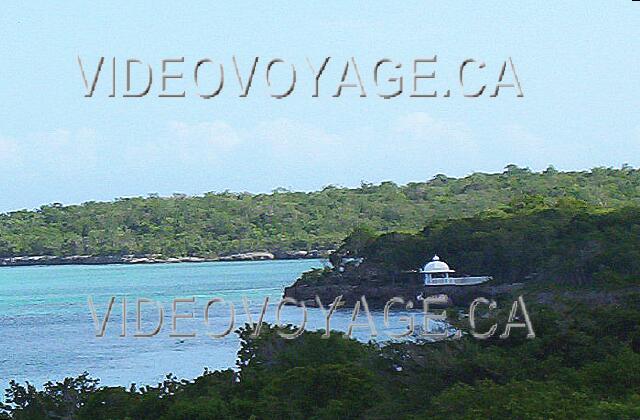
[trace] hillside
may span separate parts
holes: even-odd
[[[0,215],[0,257],[47,255],[98,255],[161,254],[168,256],[215,256],[257,250],[301,250],[334,248],[356,227],[382,232],[391,231],[416,231],[433,221],[472,216],[482,212],[502,213],[509,205],[536,200],[552,205],[562,198],[573,198],[595,206],[614,208],[640,204],[640,170],[625,166],[621,169],[601,168],[579,172],[559,172],[552,168],[537,173],[510,164],[502,174],[475,173],[463,178],[451,178],[439,174],[429,181],[410,183],[401,187],[389,181],[379,185],[363,184],[358,188],[343,188],[332,186],[313,192],[291,192],[279,189],[270,194],[230,193],[207,193],[202,196],[190,197],[179,194],[166,198],[156,196],[118,199],[112,202],[89,202],[79,205],[64,206],[60,204],[45,205],[36,210],[21,210]]]
[[[293,285],[285,290],[285,295],[312,304],[317,294],[324,302],[342,294],[349,305],[365,295],[373,307],[381,307],[391,298],[397,296],[412,299],[424,290],[422,275],[411,271],[419,269],[435,254],[439,254],[461,275],[491,275],[494,279],[485,285],[464,287],[449,286],[429,287],[431,294],[445,293],[455,303],[464,304],[478,296],[495,296],[525,284],[547,290],[559,287],[581,290],[598,288],[608,290],[627,287],[637,287],[640,276],[640,206],[606,209],[574,200],[564,199],[551,207],[533,200],[505,209],[501,215],[492,212],[471,217],[433,222],[417,233],[387,233],[378,235],[364,230],[355,230],[331,257],[334,268],[307,272]],[[355,258],[362,260],[358,263],[353,262]]]

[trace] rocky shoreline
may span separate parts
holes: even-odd
[[[376,286],[371,285],[324,284],[315,286],[300,284],[295,284],[285,289],[284,296],[293,298],[304,302],[306,306],[317,308],[316,295],[324,306],[331,304],[337,296],[341,296],[345,307],[352,307],[361,297],[365,295],[369,308],[377,310],[383,309],[389,300],[395,297],[401,297],[407,302],[412,301],[415,307],[422,304],[416,299],[418,295],[430,296],[435,295],[447,295],[447,305],[454,306],[468,306],[475,298],[482,297],[490,299],[496,299],[501,296],[522,288],[523,283],[515,284],[464,286],[449,286],[427,287],[413,284]]]
[[[275,251],[271,252],[261,251],[231,254],[212,258],[192,256],[180,257],[169,257],[159,254],[112,256],[74,255],[70,256],[21,256],[0,258],[0,267],[56,265],[98,265],[121,264],[153,264],[176,263],[192,263],[238,261],[290,260],[295,259],[308,259],[327,258],[332,250],[296,250],[292,251]]]
[[[369,308],[377,310],[383,309],[389,300],[395,297],[401,297],[407,302],[412,301],[415,306],[420,304],[416,296],[446,295],[448,304],[454,306],[468,306],[475,298],[482,297],[490,299],[496,299],[523,287],[524,283],[510,284],[492,284],[492,282],[471,286],[433,286],[425,287],[422,276],[410,273],[401,273],[390,271],[374,265],[365,263],[357,267],[351,267],[345,271],[334,270],[323,273],[320,277],[315,279],[311,276],[302,276],[295,283],[284,290],[284,296],[304,302],[306,306],[317,307],[316,295],[324,306],[331,304],[337,296],[341,296],[345,307],[353,307],[361,297],[365,295]]]

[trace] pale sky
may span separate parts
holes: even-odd
[[[0,211],[33,208],[49,202],[75,203],[157,193],[169,195],[175,192],[194,194],[222,190],[267,192],[277,187],[309,191],[331,184],[348,186],[390,180],[400,183],[425,180],[440,172],[459,177],[475,171],[495,172],[512,163],[538,170],[551,164],[560,169],[586,169],[597,166],[640,165],[640,2],[620,0],[608,2],[565,1],[561,2],[312,2],[190,2],[188,7],[172,2],[33,2],[3,1],[0,7]],[[463,98],[458,82],[458,68],[467,57],[486,62],[484,70],[469,69],[469,84],[493,90],[503,62],[511,56],[525,97],[517,98],[515,89],[505,87],[498,97]],[[221,94],[209,100],[199,99],[193,79],[195,63],[204,57],[223,64],[225,79]],[[276,57],[296,66],[297,83],[292,95],[281,100],[271,98],[265,78],[266,64]],[[125,60],[136,57],[153,68],[153,84],[145,98],[123,98]],[[392,84],[374,85],[373,66],[383,57],[403,65],[398,71],[386,66],[381,78],[404,76],[404,94],[386,101],[376,94]],[[422,90],[438,90],[438,98],[410,98],[413,60],[436,56],[439,62],[424,67],[425,72],[437,71],[435,80],[420,81]],[[186,90],[186,98],[160,98],[161,59],[184,57],[184,62],[170,68],[184,73],[184,79],[170,82],[178,90]],[[354,56],[368,97],[360,97],[360,88],[344,88],[341,98],[333,98],[346,62]],[[107,59],[93,98],[86,98],[77,56],[87,64],[90,78],[101,55]],[[231,57],[236,57],[244,76],[256,56],[260,57],[249,96],[242,99]],[[320,82],[320,96],[313,98],[314,80],[306,58],[317,68],[328,55],[330,60]],[[274,68],[275,88],[282,89],[286,66]],[[116,57],[116,97],[111,99],[111,58]],[[208,67],[209,86],[217,79]],[[450,88],[451,98],[441,97]]]

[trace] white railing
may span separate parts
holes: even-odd
[[[438,278],[433,278],[429,280],[426,284],[428,286],[453,285],[474,285],[484,283],[492,279],[490,276],[477,276],[473,277],[460,277]]]
[[[466,277],[454,278],[455,284],[462,285],[469,285],[480,284],[488,281],[492,278],[488,276],[477,276],[473,277]]]

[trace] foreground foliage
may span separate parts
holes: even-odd
[[[550,179],[554,182],[576,182],[594,177],[599,181],[550,196],[531,194],[494,206],[459,203],[481,213],[454,220],[434,217],[419,233],[376,233],[374,228],[359,228],[348,237],[333,258],[337,266],[341,257],[363,256],[364,262],[355,268],[348,265],[344,275],[376,265],[395,272],[423,264],[425,253],[442,252],[451,264],[477,274],[494,274],[496,283],[525,282],[525,286],[516,292],[524,295],[537,338],[528,341],[520,330],[507,339],[477,340],[465,335],[461,339],[435,343],[366,344],[346,339],[335,331],[328,340],[318,332],[308,332],[294,340],[283,340],[275,327],[265,324],[259,337],[253,339],[247,326],[239,331],[241,342],[236,370],[208,371],[194,380],[180,380],[171,375],[156,386],[104,387],[86,374],[36,389],[33,385],[12,382],[0,413],[0,419],[27,420],[68,420],[353,419],[445,419],[510,418],[533,419],[640,419],[640,209],[636,201],[638,172],[627,168],[622,171],[601,170],[583,174],[531,173],[511,167],[506,174],[487,176],[490,181],[514,183],[521,192],[528,181]],[[198,214],[186,207],[202,199],[138,199],[103,205],[114,212],[119,204],[136,215],[131,203],[184,206],[182,215]],[[3,228],[22,217],[40,222],[48,211],[5,216]],[[481,175],[475,175],[461,180],[436,179],[430,182],[445,189]],[[324,281],[336,272],[329,270],[307,274],[315,283]],[[192,240],[174,233],[148,236],[154,240]],[[504,296],[497,318],[502,320],[515,296]],[[450,194],[440,201],[424,200],[425,208],[444,202],[454,210]],[[352,190],[330,189],[319,194],[352,194]],[[225,196],[230,200],[253,200],[260,196]],[[167,225],[158,219],[151,225],[162,231]],[[143,245],[136,233],[129,244]],[[50,210],[59,217],[69,208]],[[34,238],[47,237],[45,232],[36,230]],[[345,220],[349,220],[350,205],[345,204]],[[95,248],[109,253],[119,248]],[[84,222],[91,233],[94,221]],[[465,317],[453,321],[464,327]],[[360,216],[335,230],[345,229]],[[515,191],[506,189],[504,200]],[[203,217],[193,223],[209,223]],[[594,202],[596,196],[609,202]],[[175,226],[186,226],[172,218]],[[490,319],[482,319],[482,329]],[[268,199],[281,199],[277,193]],[[392,188],[384,185],[372,189]]]
[[[237,370],[207,372],[193,381],[180,381],[170,375],[157,386],[137,388],[102,387],[85,375],[36,390],[33,386],[11,383],[3,416],[9,419],[149,420],[182,419],[197,420],[251,418],[256,419],[318,419],[519,418],[528,419],[551,418],[601,418],[634,419],[640,414],[640,295],[632,293],[620,295],[617,303],[597,306],[576,302],[571,308],[562,310],[535,303],[531,304],[531,315],[538,337],[530,341],[517,334],[506,340],[496,339],[481,341],[470,338],[433,344],[399,343],[382,346],[349,340],[334,332],[329,339],[322,339],[320,333],[307,333],[295,340],[285,340],[279,337],[275,328],[265,324],[259,338],[251,338],[247,327],[239,331],[242,339]]]

